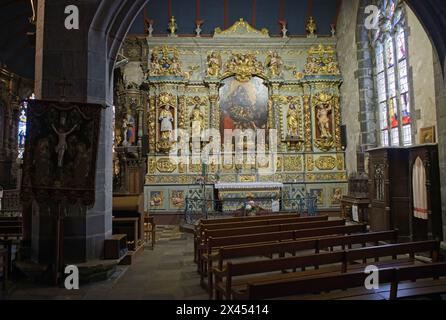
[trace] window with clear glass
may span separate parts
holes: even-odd
[[[408,146],[412,145],[412,127],[410,93],[410,85],[408,75],[407,50],[407,41],[405,29],[405,15],[402,1],[398,0],[382,0],[380,3],[381,12],[379,29],[374,31],[373,42],[376,66],[375,72],[377,101],[377,113],[379,117],[380,141],[382,146]]]

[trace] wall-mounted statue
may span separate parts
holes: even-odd
[[[163,108],[160,112],[159,120],[160,122],[160,127],[161,137],[163,140],[170,139],[172,131],[173,131],[173,124],[174,118],[169,106],[165,105]]]
[[[122,123],[122,130],[123,140],[122,145],[125,146],[131,146],[135,144],[136,138],[136,123],[130,108],[128,108],[125,116]]]
[[[332,135],[330,125],[331,119],[330,121],[330,116],[332,109],[331,105],[328,103],[321,103],[316,106],[317,115],[316,113],[317,120],[317,124],[320,131],[320,138],[323,139],[331,139]]]
[[[291,104],[289,107],[287,118],[287,126],[288,136],[293,138],[295,137],[299,137],[299,133],[300,129],[299,128],[300,124],[298,111],[295,105]]]
[[[283,64],[283,60],[282,59],[277,52],[270,52],[266,59],[265,65],[269,70],[270,73],[272,77],[276,77],[281,75],[282,71]]]
[[[207,75],[211,77],[219,77],[222,64],[222,62],[221,55],[217,52],[213,51],[208,57],[207,59],[208,63]]]
[[[194,108],[191,115],[191,120],[192,136],[200,136],[203,129],[204,130],[205,129],[204,116],[203,116],[199,106],[198,105],[194,107]]]

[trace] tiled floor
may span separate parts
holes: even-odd
[[[61,288],[41,287],[23,281],[12,286],[6,298],[11,299],[115,299],[137,300],[141,299],[156,300],[160,299],[173,300],[183,300],[192,299],[196,300],[207,299],[207,294],[199,285],[200,280],[196,270],[196,266],[193,262],[193,235],[180,233],[178,227],[162,226],[157,228],[157,242],[153,251],[149,247],[138,257],[133,265],[129,267],[123,267],[119,266],[117,271],[112,278],[106,281],[85,285],[76,291],[70,291]]]

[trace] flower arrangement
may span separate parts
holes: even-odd
[[[245,212],[247,216],[256,216],[260,209],[260,208],[256,202],[252,200],[249,200],[245,205]]]

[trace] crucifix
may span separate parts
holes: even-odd
[[[60,89],[60,95],[61,101],[65,101],[66,96],[65,95],[65,91],[66,87],[70,87],[74,86],[69,82],[68,83],[64,77],[62,80],[56,83],[56,87],[57,85]]]

